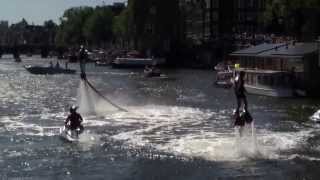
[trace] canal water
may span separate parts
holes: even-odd
[[[235,106],[235,99],[231,89],[217,89],[212,85],[216,74],[212,71],[178,69],[163,70],[167,77],[161,78],[144,78],[142,70],[114,69],[107,67],[95,67],[92,63],[87,66],[87,78],[103,95],[107,96],[110,100],[128,111],[119,111],[107,102],[103,101],[80,81],[79,72],[74,75],[32,75],[25,70],[23,65],[48,65],[50,60],[46,60],[36,57],[23,57],[23,62],[19,64],[9,57],[4,57],[0,62],[0,179],[85,179],[136,180],[178,180],[229,179],[315,179],[320,176],[320,140],[319,125],[308,119],[319,107],[319,101],[311,99],[279,99],[252,95],[248,96],[249,108],[254,118],[254,132],[248,127],[246,135],[240,139],[232,125],[231,115]],[[65,142],[59,135],[59,131],[68,113],[68,108],[73,104],[79,104],[85,119],[84,125],[86,129],[77,143]],[[79,69],[77,64],[69,64],[70,68]]]

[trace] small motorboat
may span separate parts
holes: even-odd
[[[26,65],[24,66],[26,70],[33,74],[72,74],[76,73],[76,70],[70,69],[59,68],[53,67],[48,67],[36,66]]]
[[[109,66],[112,64],[110,62],[98,60],[95,62],[96,67],[97,66]]]
[[[214,86],[225,88],[231,88],[233,85],[232,79],[233,77],[233,72],[231,71],[221,71],[223,72],[218,72],[217,74],[217,78],[214,83],[216,85]]]
[[[160,70],[154,67],[151,67],[151,68],[147,66],[146,68],[145,66],[144,73],[146,77],[160,77],[162,73],[161,72]]]

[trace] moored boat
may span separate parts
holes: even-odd
[[[245,87],[248,93],[253,94],[269,96],[276,97],[287,97],[300,96],[304,96],[304,90],[296,88],[294,86],[292,83],[292,75],[289,73],[285,71],[262,70],[244,69],[239,69],[236,71],[242,71],[246,72],[245,81]]]
[[[231,71],[221,71],[217,73],[217,77],[214,83],[214,84],[216,87],[231,88],[233,85],[232,81],[234,73],[230,70]]]
[[[33,74],[72,74],[76,73],[76,70],[70,69],[59,68],[51,67],[34,66],[28,65],[26,65],[24,66],[26,70]]]
[[[112,67],[119,68],[130,67],[135,68],[133,67],[138,67],[142,68],[148,65],[153,65],[154,63],[153,59],[149,58],[116,58],[112,63]]]
[[[150,67],[146,66],[144,70],[145,77],[160,77],[162,73],[161,73],[160,69],[158,69],[154,67]]]

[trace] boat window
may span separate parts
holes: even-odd
[[[252,74],[251,77],[251,84],[255,84],[254,79],[254,74]]]
[[[273,86],[274,84],[274,77],[272,76],[270,76],[270,84],[268,85]]]
[[[268,77],[267,76],[263,76],[263,85],[268,85],[269,84],[268,81]]]
[[[257,84],[261,84],[262,83],[262,79],[261,76],[258,75],[257,78]]]

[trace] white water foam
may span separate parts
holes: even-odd
[[[279,133],[269,132],[266,134],[258,134],[257,137],[247,136],[242,137],[230,136],[230,134],[218,135],[214,133],[210,133],[205,135],[206,139],[196,135],[189,135],[180,139],[174,140],[167,144],[158,148],[164,150],[180,155],[185,155],[191,157],[198,157],[203,158],[207,160],[220,161],[238,161],[250,159],[270,159],[289,158],[281,155],[281,151],[286,151],[295,148],[309,132],[305,131],[307,132],[302,132],[297,135],[296,133]]]
[[[320,122],[320,110],[319,110],[313,114],[310,118],[310,120],[314,121],[315,122]]]
[[[94,114],[97,115],[102,116],[111,112],[116,112],[119,110],[118,109],[108,102],[104,100],[95,92],[83,81],[81,79],[80,84],[78,90],[77,103],[79,107],[79,110],[80,114],[85,115],[90,115]]]
[[[281,153],[295,148],[308,137],[312,131],[308,130],[297,132],[275,132],[264,130],[260,130],[256,133],[255,128],[250,126],[245,128],[243,137],[239,137],[237,131],[217,132],[213,127],[211,131],[193,130],[191,126],[189,131],[182,136],[177,136],[175,133],[180,129],[188,131],[188,128],[184,126],[184,123],[190,123],[195,126],[205,120],[212,116],[220,116],[215,112],[208,113],[198,109],[179,107],[162,107],[146,108],[139,110],[144,114],[144,118],[140,118],[139,122],[143,124],[142,128],[131,131],[119,133],[112,138],[124,141],[134,146],[151,146],[161,151],[189,157],[197,157],[213,161],[240,161],[250,159],[268,159],[289,158]],[[149,139],[170,139],[164,143],[154,143]],[[128,122],[124,117],[121,121],[128,124],[132,123],[132,119]],[[226,120],[221,119],[222,124]]]

